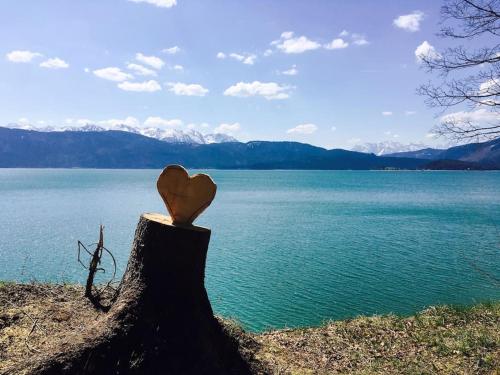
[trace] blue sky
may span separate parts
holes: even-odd
[[[3,104],[0,113],[0,124],[27,122],[37,126],[67,126],[87,122],[111,124],[117,120],[134,125],[199,129],[203,132],[219,131],[229,133],[241,140],[294,140],[331,148],[338,147],[349,148],[358,143],[386,141],[436,143],[428,134],[436,121],[436,111],[426,108],[423,98],[415,94],[416,88],[430,78],[420,67],[415,54],[419,46],[428,52],[431,45],[439,49],[445,42],[437,37],[440,1],[332,1],[130,0],[18,0],[1,2],[0,11],[0,99]]]

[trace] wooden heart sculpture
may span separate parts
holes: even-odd
[[[190,177],[185,169],[179,165],[170,165],[165,168],[159,177],[157,183],[157,188],[172,218],[173,224],[190,224],[210,205],[216,194],[216,185],[209,175],[203,174],[197,174]]]

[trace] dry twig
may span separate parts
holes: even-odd
[[[112,253],[104,246],[103,231],[104,227],[100,224],[99,242],[88,246],[96,245],[96,249],[91,253],[81,241],[78,241],[78,261],[83,267],[89,271],[86,284],[85,295],[95,307],[103,311],[108,311],[111,305],[114,301],[117,295],[117,290],[110,285],[115,281],[116,271],[116,260]],[[94,284],[95,275],[99,272],[106,273],[106,271],[103,267],[99,267],[104,253],[107,253],[111,258],[113,265],[113,271],[112,276],[108,282],[101,288],[97,288]],[[88,266],[85,265],[80,258],[82,248],[92,258]],[[109,289],[113,290],[110,300],[110,304],[106,305],[102,304],[103,294]]]

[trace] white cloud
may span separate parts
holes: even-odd
[[[71,118],[67,118],[64,120],[65,124],[72,125],[76,124],[74,125],[83,126],[89,124],[94,124],[95,122],[89,119],[83,118],[79,119]]]
[[[442,57],[441,56],[431,44],[426,41],[425,41],[419,45],[416,49],[415,51],[415,55],[417,59],[418,62],[421,62],[423,58],[432,59],[439,59]]]
[[[136,53],[135,59],[139,61],[154,68],[159,70],[160,69],[165,65],[164,61],[158,57],[154,56],[147,56],[141,53]]]
[[[30,125],[30,122],[28,118],[26,118],[22,117],[24,118],[19,118],[18,121],[17,121],[19,125]]]
[[[192,130],[199,129],[197,128],[202,129],[206,130],[206,129],[210,128],[210,124],[204,122],[200,124],[190,123],[187,126],[188,129]]]
[[[288,39],[277,45],[277,48],[285,53],[290,54],[296,54],[305,52],[310,50],[314,50],[320,48],[320,44],[314,41],[310,40],[306,36],[301,36],[297,38]]]
[[[362,139],[360,138],[354,137],[356,138],[351,138],[347,140],[347,143],[353,145],[358,143],[362,141]]]
[[[383,111],[382,114],[384,116],[389,116],[393,115],[393,112],[391,111]]]
[[[245,53],[247,54],[230,53],[229,56],[231,58],[241,62],[248,65],[252,65],[254,64],[257,57],[255,54],[251,54]]]
[[[478,95],[485,95],[489,96],[479,102],[489,106],[494,106],[499,104],[497,97],[498,90],[500,86],[500,78],[495,78],[486,81],[480,84],[479,91]]]
[[[148,80],[150,81],[138,82],[133,82],[125,81],[118,84],[118,87],[123,90],[127,91],[142,92],[153,92],[162,90],[160,85],[157,81],[153,80]]]
[[[179,71],[183,71],[184,69],[185,68],[181,65],[177,64],[173,66],[173,69]]]
[[[100,121],[97,122],[97,124],[102,126],[113,127],[119,125],[124,125],[132,127],[136,127],[140,125],[140,123],[138,119],[134,117],[130,116],[129,116],[124,119],[112,119]],[[95,123],[87,119],[79,119],[81,120],[77,120],[77,124],[80,125],[84,125],[88,124],[93,123]]]
[[[430,133],[432,132],[428,133],[424,136],[429,139],[433,139],[438,137],[438,134],[434,133]]]
[[[336,131],[337,129],[337,127],[336,126],[332,126],[331,129],[331,131]]]
[[[317,131],[318,127],[314,124],[310,123],[305,123],[307,124],[302,124],[298,125],[295,127],[287,130],[286,133],[291,134],[311,134]]]
[[[167,84],[170,87],[169,91],[173,92],[175,95],[188,96],[204,96],[210,91],[199,84],[187,84],[178,82],[176,83],[171,82]]]
[[[87,66],[85,69],[84,67],[84,72],[87,73],[91,72],[90,71],[90,70]]]
[[[137,3],[146,3],[157,6],[158,7],[169,8],[174,6],[178,3],[177,2],[176,0],[127,0],[129,1]]]
[[[272,42],[271,44],[276,46],[280,50],[285,53],[290,54],[296,54],[305,52],[310,50],[314,50],[319,48],[322,46],[317,42],[311,40],[304,36],[297,37],[293,37],[293,32],[289,31],[282,33],[280,39]]]
[[[94,75],[95,75],[100,78],[112,81],[119,82],[125,81],[134,78],[131,74],[124,72],[119,68],[117,67],[109,67],[105,68],[99,69],[93,71]]]
[[[232,134],[233,133],[239,131],[241,127],[239,123],[237,122],[232,124],[223,123],[218,126],[215,128],[214,129],[214,133]]]
[[[86,118],[81,118],[77,119],[73,118],[66,118],[65,123],[69,125],[73,125],[82,126],[90,124],[95,124],[103,127],[107,129],[112,129],[120,125],[123,125],[131,127],[140,127],[141,123],[138,119],[132,116],[127,117],[122,119],[110,119],[98,121],[91,120]],[[142,126],[149,127],[179,127],[183,125],[183,121],[179,119],[165,119],[160,117],[150,116],[142,123]]]
[[[252,82],[239,82],[232,86],[231,86],[224,91],[225,96],[245,97],[256,96],[262,96],[268,100],[279,99],[285,99],[289,97],[290,86],[281,86],[277,83],[273,82],[266,82],[254,81]]]
[[[132,63],[128,63],[127,66],[128,69],[133,71],[135,74],[143,76],[157,76],[157,73],[153,70],[143,66],[143,65]]]
[[[226,54],[222,52],[218,52],[216,56],[218,59],[224,59],[226,58]]]
[[[323,45],[324,48],[330,50],[347,48],[350,43],[343,39],[344,38],[350,36],[354,45],[362,46],[370,44],[366,38],[363,34],[353,33],[344,30],[339,34],[339,38],[334,39],[329,43]]]
[[[238,61],[243,61],[245,57],[245,56],[235,53],[230,53],[229,56],[230,57]]]
[[[424,13],[420,11],[415,11],[406,15],[402,15],[393,20],[393,24],[397,27],[405,30],[411,32],[415,32],[420,30],[420,23],[424,18]]]
[[[8,60],[15,63],[26,63],[31,62],[34,58],[43,56],[39,53],[26,50],[16,50],[8,53],[6,55],[7,60]]]
[[[273,54],[273,50],[270,49],[266,49],[263,54],[263,56],[267,57]]]
[[[473,111],[461,111],[448,114],[441,117],[439,121],[444,122],[465,123],[480,124],[497,123],[500,119],[500,114],[496,112],[489,111],[485,108],[481,108]]]
[[[416,111],[405,111],[405,115],[409,116],[417,114],[416,113]]]
[[[500,79],[496,78],[485,81],[480,84],[478,95],[495,95],[491,96],[484,98],[486,99],[481,100],[481,103],[490,106],[498,105],[499,103],[498,99],[496,99],[499,87],[500,87]]]
[[[162,52],[173,55],[179,53],[181,49],[177,46],[172,46],[174,47],[167,48],[162,50]]]
[[[366,45],[370,44],[366,38],[363,34],[359,34],[353,33],[352,36],[351,35],[354,44],[360,46]]]
[[[40,67],[51,69],[61,69],[68,68],[69,64],[63,60],[59,58],[55,57],[57,58],[52,58],[48,59],[40,64]]]
[[[144,122],[144,126],[159,127],[179,127],[183,125],[183,121],[179,119],[166,119],[159,117],[149,116]]]
[[[498,92],[498,88],[500,84],[500,79],[491,79],[481,83],[480,88],[479,90],[481,94],[493,94]]]
[[[257,57],[255,54],[248,54],[243,61],[243,63],[248,65],[252,65],[254,64]]]
[[[336,49],[342,49],[348,47],[349,43],[344,41],[342,38],[335,38],[337,39],[333,39],[330,43],[324,45],[324,48],[331,50]]]
[[[298,74],[298,68],[297,70],[296,65],[293,65],[291,68],[281,72],[283,73],[281,74],[292,76],[294,76]]]
[[[383,133],[387,136],[389,136],[393,138],[399,138],[399,135],[394,133],[391,131],[387,131]]]
[[[77,125],[82,126],[89,124],[92,124],[93,122],[92,120],[88,119],[76,119],[75,122]]]

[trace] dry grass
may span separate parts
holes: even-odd
[[[0,374],[7,373],[13,373],[17,363],[30,359],[35,359],[40,353],[52,351],[61,343],[68,332],[76,332],[83,331],[84,327],[97,319],[101,313],[95,310],[87,299],[83,298],[83,287],[74,285],[20,284],[2,283],[0,287]]]
[[[431,308],[412,317],[404,318],[393,316],[360,317],[355,319],[333,322],[314,328],[279,330],[256,335],[245,333],[234,322],[223,320],[226,330],[239,341],[242,354],[248,359],[256,373],[295,374],[500,374],[500,302],[477,305],[470,308],[442,307]],[[78,332],[94,322],[102,313],[95,311],[83,296],[83,287],[73,285],[19,284],[0,284],[0,373],[15,373],[16,364],[28,359],[35,360],[37,356],[58,346],[69,331]]]
[[[278,330],[256,336],[256,341],[262,345],[255,357],[260,360],[269,363],[276,372],[298,374],[483,374],[500,374],[500,303],[477,305],[470,308],[462,308],[446,306],[430,308],[412,317],[404,318],[393,316],[360,317],[352,320],[332,322],[317,328]]]

